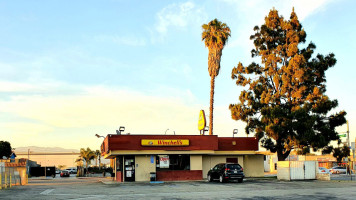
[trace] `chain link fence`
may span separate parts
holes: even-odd
[[[27,179],[26,167],[6,167],[4,162],[0,163],[0,189],[5,189],[10,187],[19,185],[23,185],[27,184],[28,178]]]

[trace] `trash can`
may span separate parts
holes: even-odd
[[[150,181],[156,181],[156,172],[150,172]]]

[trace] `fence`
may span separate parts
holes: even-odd
[[[280,180],[302,180],[313,179],[317,179],[318,165],[317,161],[278,161],[277,179]]]
[[[0,162],[0,189],[4,189],[9,188],[13,186],[20,185],[24,185],[28,183],[28,180],[26,171],[26,167],[6,167],[4,162]]]

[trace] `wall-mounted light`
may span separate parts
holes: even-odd
[[[125,131],[125,127],[124,126],[120,126],[119,129],[120,130],[116,130],[116,134],[119,135],[120,135],[122,134],[120,133]]]
[[[238,130],[238,129],[233,129],[233,138],[236,133],[237,136]]]

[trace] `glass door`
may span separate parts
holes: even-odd
[[[134,156],[125,156],[124,159],[124,171],[125,169],[124,176],[125,177],[124,181],[129,181],[127,182],[134,181],[135,181],[135,161]]]

